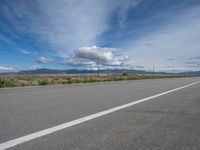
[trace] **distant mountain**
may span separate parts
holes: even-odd
[[[22,70],[18,72],[1,73],[0,74],[1,75],[43,75],[47,74],[45,75],[56,74],[93,74],[97,73],[97,70],[80,70],[76,69],[64,70],[59,70],[51,69],[41,68],[43,69],[27,70]],[[129,73],[142,74],[149,73],[145,71],[135,70],[119,69],[106,69],[104,70],[100,70],[100,73],[105,74],[112,74]]]
[[[77,70],[79,69],[62,70],[51,69],[41,68],[43,69],[27,70],[22,70],[18,72],[0,73],[0,75],[46,75],[63,74],[94,74],[98,72],[95,70]],[[139,70],[121,69],[107,69],[103,70],[100,70],[100,73],[105,74],[121,74],[125,73],[132,74],[151,74],[153,73],[149,71]],[[177,74],[194,75],[200,75],[200,71],[198,72],[187,72],[179,73]],[[169,74],[171,73],[161,72],[156,72],[156,74]]]
[[[200,76],[200,71],[188,71],[190,72],[185,72],[179,74],[191,75],[196,76]]]
[[[95,70],[81,70],[75,69],[65,70],[61,70],[51,69],[41,68],[43,69],[27,70],[22,70],[18,72],[1,73],[0,74],[1,75],[42,75],[59,74],[94,74],[98,72]],[[148,74],[152,72],[149,72],[140,70],[136,70],[120,69],[106,69],[104,70],[100,70],[100,73],[105,74],[120,74],[124,73],[135,74]]]

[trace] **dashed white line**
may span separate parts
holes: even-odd
[[[84,117],[78,119],[65,123],[49,128],[27,135],[5,142],[0,144],[0,150],[4,150],[18,145],[35,139],[39,138],[44,136],[58,131],[61,130],[77,125],[90,120],[106,115],[122,109],[138,104],[155,98],[180,90],[194,85],[200,83],[200,81],[187,85],[177,88],[164,92],[158,94],[142,99],[116,107],[100,112]]]

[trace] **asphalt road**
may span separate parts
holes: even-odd
[[[10,148],[18,150],[56,150],[115,150],[146,150],[200,150],[200,84],[194,85],[129,107],[71,127],[53,133]],[[64,85],[40,87],[15,88],[7,89],[0,89],[0,143],[4,143],[11,140],[42,130],[105,110],[148,97],[154,95],[183,86],[199,81],[200,78],[179,78],[175,79],[160,79],[150,80],[128,81],[84,84]]]

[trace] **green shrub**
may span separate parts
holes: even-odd
[[[15,83],[9,80],[6,80],[0,79],[0,88],[7,87],[15,87],[16,86]]]
[[[68,80],[67,83],[68,84],[72,84],[74,82],[72,80]]]
[[[85,79],[81,82],[84,83],[88,83],[88,81],[89,80]]]
[[[26,86],[26,84],[25,83],[21,83],[20,86]]]
[[[65,84],[69,83],[67,82],[69,81],[63,81],[60,83]]]
[[[39,80],[38,83],[38,85],[48,85],[48,81],[46,80]]]
[[[86,80],[86,82],[97,82],[98,80],[93,79],[90,79]]]
[[[125,80],[125,78],[119,77],[115,78],[113,78],[113,81],[120,81]]]
[[[4,85],[4,82],[1,78],[0,80],[0,87],[1,89]]]
[[[80,82],[84,83],[97,82],[100,80],[96,79],[84,79]]]
[[[71,81],[73,83],[81,83],[82,81],[78,79],[73,79],[75,80],[68,80]]]

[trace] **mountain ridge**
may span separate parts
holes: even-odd
[[[97,72],[97,70],[93,70],[79,69],[68,69],[64,70],[58,69],[53,69],[42,68],[38,69],[28,70],[23,70],[16,72],[14,72],[0,73],[0,75],[43,75],[64,74],[96,74]],[[128,69],[104,69],[100,70],[100,73],[105,74],[121,74],[125,73],[130,74],[153,74],[153,72],[151,71],[140,70]],[[187,71],[189,72],[176,73],[158,72],[154,72],[157,74],[176,74],[181,75],[179,74],[192,75],[200,75],[200,71]]]

